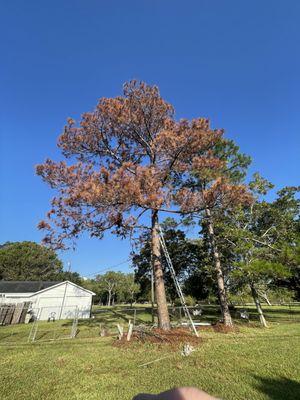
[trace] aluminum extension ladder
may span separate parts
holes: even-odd
[[[176,290],[177,293],[182,305],[182,307],[184,311],[185,316],[190,323],[192,329],[196,336],[199,337],[199,335],[196,329],[190,313],[185,301],[185,299],[180,285],[175,272],[170,256],[165,243],[163,232],[160,226],[161,225],[158,225],[159,237],[160,243],[166,259],[167,264],[172,276]]]

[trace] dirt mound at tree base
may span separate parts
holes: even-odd
[[[240,331],[238,326],[235,324],[234,326],[230,327],[226,326],[221,322],[215,322],[217,323],[212,323],[212,324],[208,326],[204,326],[198,327],[198,331],[200,336],[201,336],[201,332],[205,331],[208,332],[225,333],[223,334],[232,333],[237,333]]]

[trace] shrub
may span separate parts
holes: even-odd
[[[270,302],[273,303],[289,303],[295,301],[295,292],[290,290],[287,288],[277,288],[270,291],[269,290],[268,297]]]
[[[196,302],[196,299],[192,296],[189,295],[185,297],[185,299],[187,306],[195,306]]]

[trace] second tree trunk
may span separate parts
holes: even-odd
[[[258,312],[261,324],[263,327],[267,327],[267,323],[264,316],[259,299],[259,297],[255,287],[253,284],[250,285],[251,289],[251,293],[255,303],[257,311]]]
[[[231,316],[228,304],[226,292],[225,288],[224,279],[220,258],[216,244],[214,231],[210,209],[206,208],[205,213],[206,211],[207,224],[208,230],[212,251],[212,253],[217,280],[218,292],[223,321],[225,325],[230,327],[233,325]]]

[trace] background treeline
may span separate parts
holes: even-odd
[[[1,245],[0,246],[0,280],[13,281],[34,281],[38,280],[45,281],[59,281],[68,280],[80,284],[83,280],[77,272],[64,271],[62,262],[54,251],[37,243],[29,241],[24,241],[22,242],[7,242]]]

